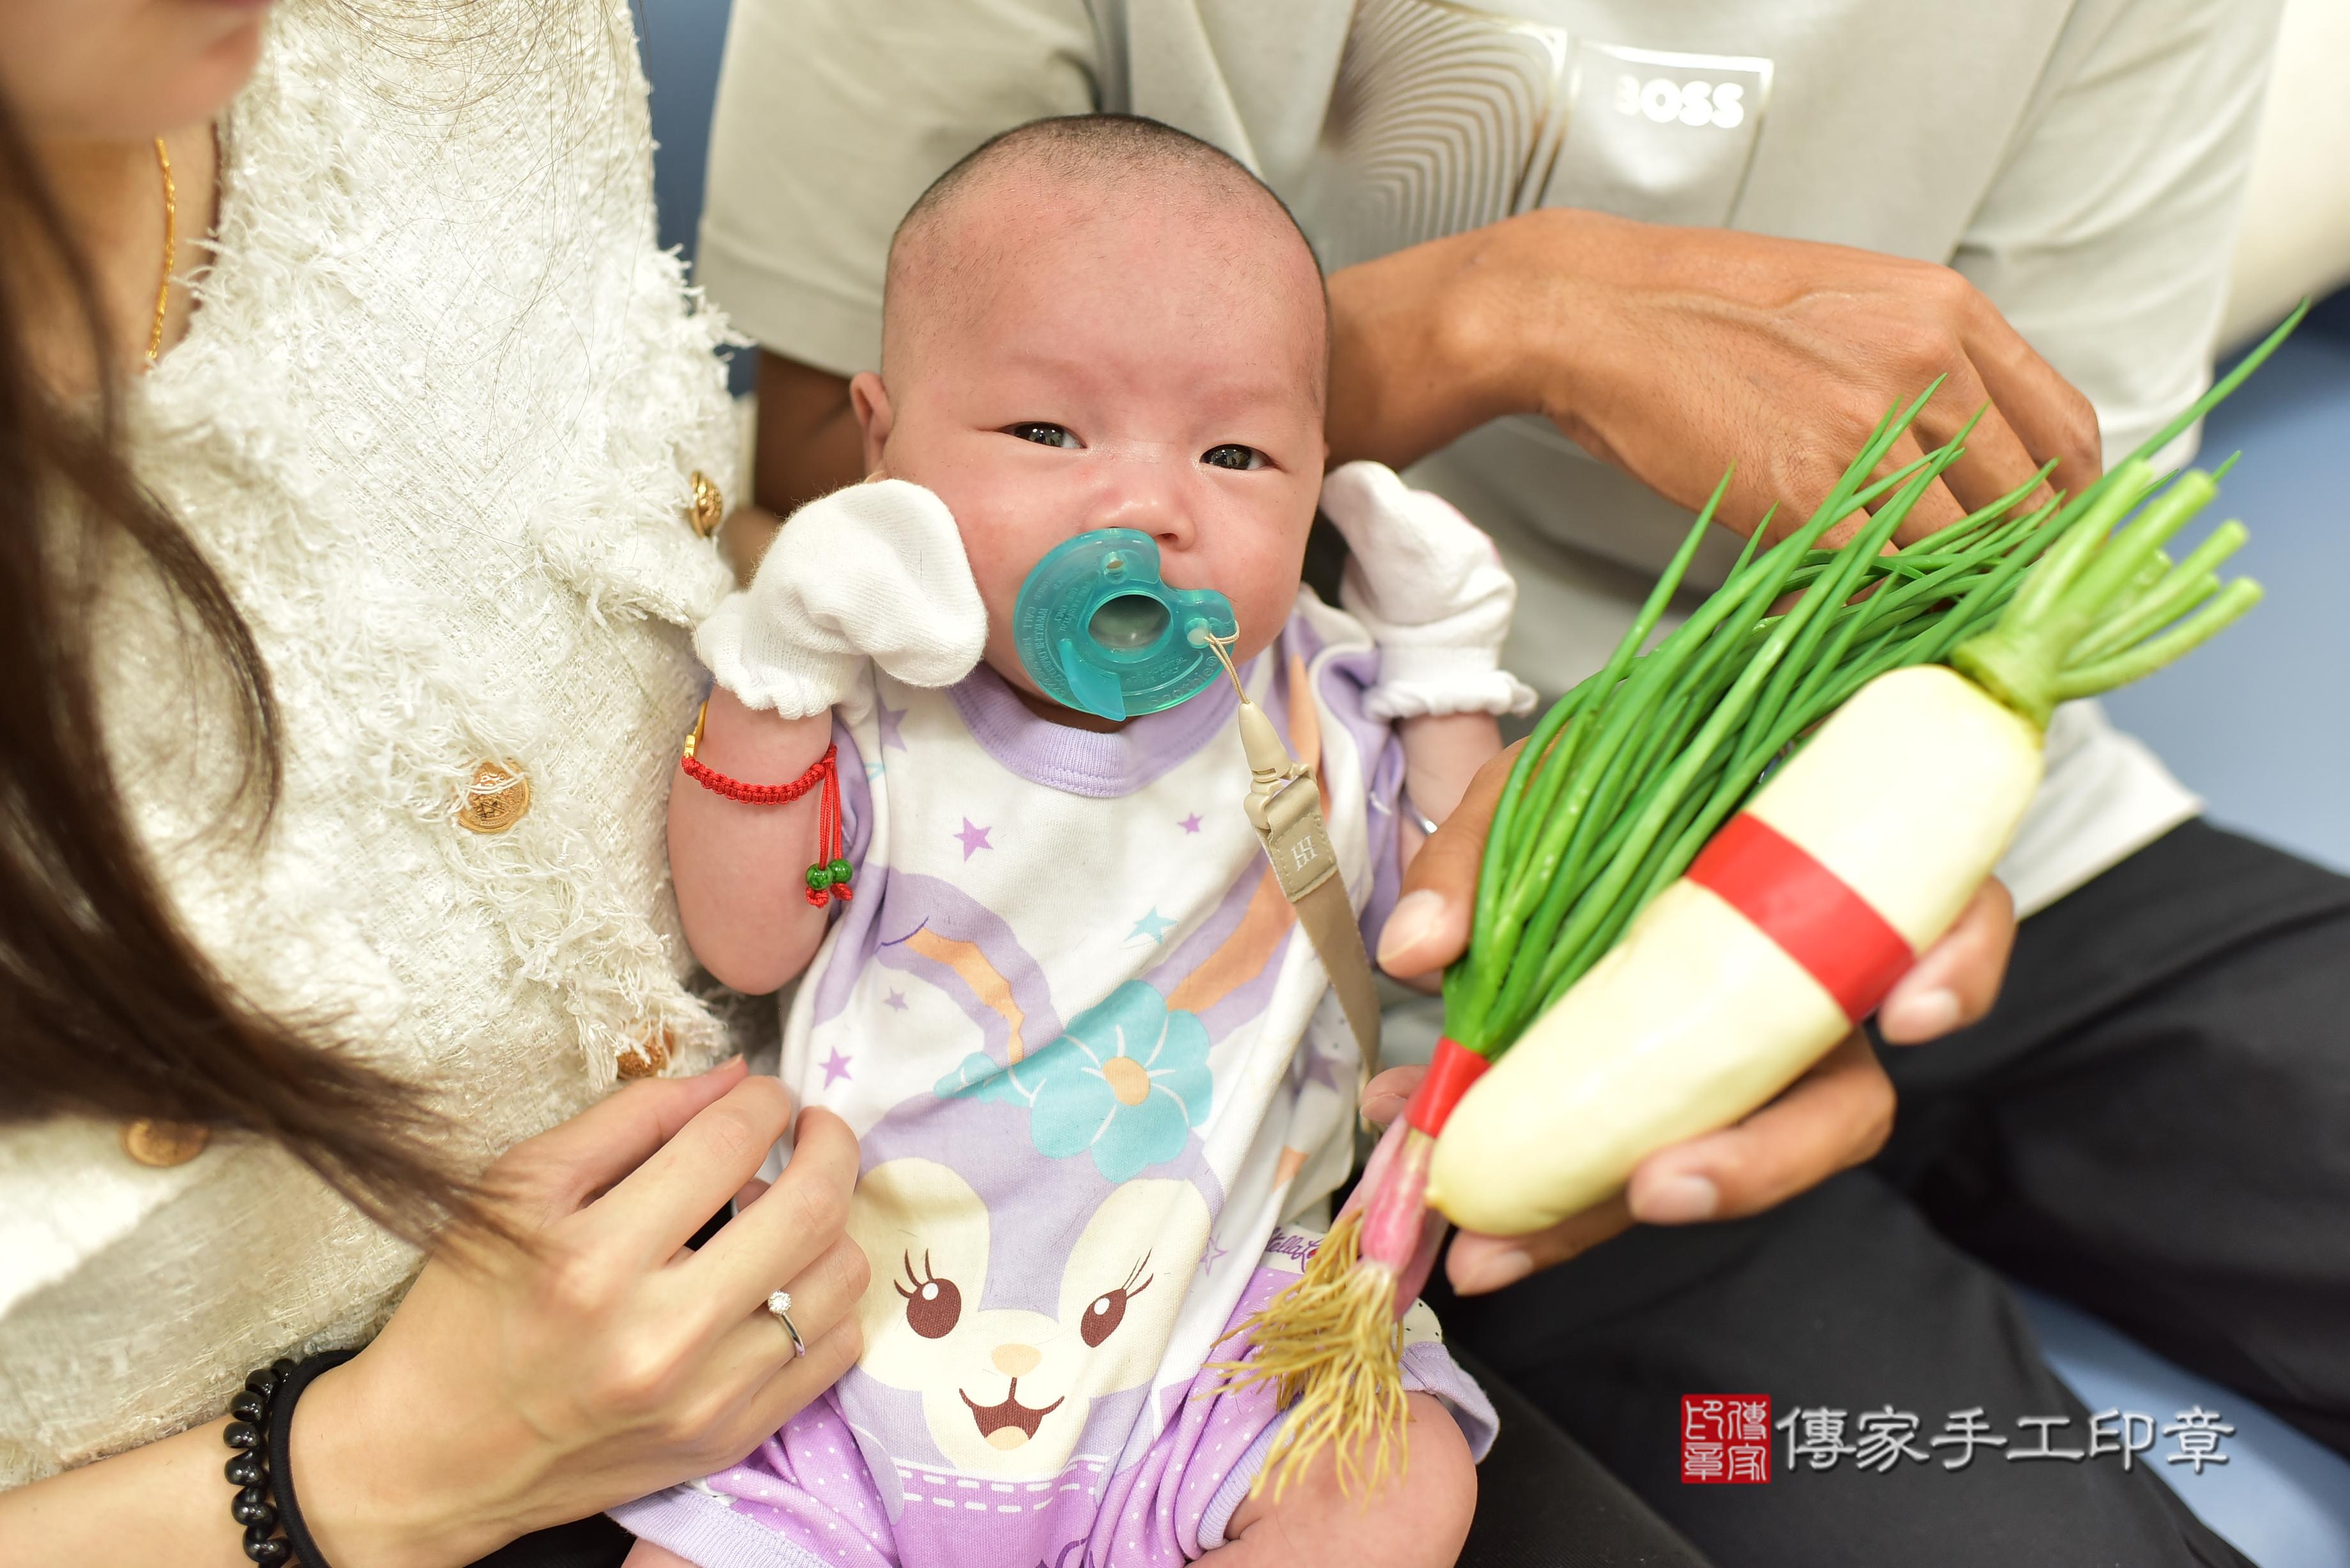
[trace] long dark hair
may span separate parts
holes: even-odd
[[[420,1241],[449,1220],[480,1218],[473,1189],[432,1152],[440,1122],[415,1089],[338,1048],[319,1024],[275,1019],[238,994],[178,926],[144,849],[130,827],[99,730],[89,625],[93,597],[108,562],[144,561],[230,679],[245,763],[238,805],[260,829],[276,801],[281,780],[277,713],[263,655],[225,586],[191,538],[118,456],[119,415],[104,311],[23,130],[0,101],[0,1120],[23,1122],[77,1113],[111,1119],[152,1118],[256,1134],[279,1143],[380,1224]],[[26,326],[36,309],[71,325],[61,337],[99,389],[88,406],[68,405],[38,370]]]

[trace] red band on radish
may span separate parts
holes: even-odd
[[[1440,1133],[1458,1101],[1490,1065],[1489,1061],[1448,1038],[1440,1038],[1426,1075],[1407,1106],[1406,1115],[1410,1126],[1432,1137]]]
[[[1825,988],[1855,1023],[1873,1011],[1916,959],[1905,939],[1866,900],[1797,844],[1750,813],[1741,812],[1717,833],[1686,872],[1688,879],[1712,891],[1751,922]]]

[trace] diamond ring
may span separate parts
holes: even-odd
[[[807,1351],[803,1337],[788,1314],[792,1301],[790,1293],[783,1289],[771,1293],[766,1301],[766,1310],[779,1322],[790,1337],[794,1347],[795,1359],[804,1356]]]

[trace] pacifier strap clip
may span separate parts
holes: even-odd
[[[1323,963],[1358,1048],[1358,1096],[1377,1068],[1379,1052],[1380,1013],[1374,971],[1326,826],[1315,770],[1294,758],[1267,715],[1250,699],[1228,652],[1232,639],[1204,636],[1239,694],[1238,724],[1253,777],[1243,808],[1264,848],[1280,887]],[[1311,693],[1300,692],[1293,700],[1311,701]]]

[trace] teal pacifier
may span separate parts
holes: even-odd
[[[1230,639],[1237,631],[1229,599],[1211,589],[1172,589],[1160,579],[1160,551],[1149,535],[1128,528],[1107,528],[1069,538],[1045,555],[1022,583],[1014,616],[1015,646],[1024,669],[1045,695],[1063,704],[1116,721],[1160,711],[1187,701],[1218,678],[1222,668],[1208,639]]]

